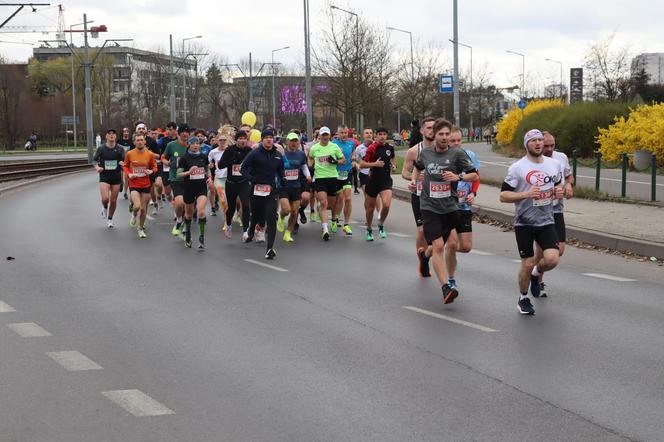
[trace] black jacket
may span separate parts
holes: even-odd
[[[249,147],[241,148],[236,145],[232,145],[225,149],[221,157],[215,166],[219,169],[227,168],[227,182],[236,183],[244,182],[248,179],[240,173],[238,169],[247,156],[253,150]],[[236,166],[236,174],[233,174],[233,166]]]
[[[242,175],[251,180],[252,184],[266,184],[271,186],[275,189],[284,185],[285,177],[283,155],[274,147],[268,151],[260,143],[245,159],[241,166],[241,171]]]

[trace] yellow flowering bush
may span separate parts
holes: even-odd
[[[596,138],[596,142],[600,145],[600,150],[604,158],[608,161],[618,161],[622,153],[632,153],[636,150],[644,149],[656,153],[658,165],[664,164],[664,104],[654,104],[650,105],[643,105],[631,110],[628,117],[616,117],[613,124],[606,128],[599,128],[599,134]]]
[[[564,107],[564,103],[558,99],[541,99],[530,101],[523,111],[516,107],[507,113],[507,115],[497,124],[497,131],[496,140],[503,145],[515,144],[516,145],[521,145],[521,142],[512,142],[520,122],[525,117],[545,109],[554,108],[560,108]]]

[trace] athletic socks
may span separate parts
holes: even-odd
[[[186,228],[185,235],[186,241],[191,241],[191,226],[192,220],[190,219],[185,219],[184,223],[185,225],[185,230]]]
[[[198,225],[199,223],[199,232],[200,236],[205,236],[206,218],[199,218]]]

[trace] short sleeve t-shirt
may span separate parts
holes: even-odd
[[[388,144],[379,145],[374,143],[368,147],[365,156],[364,161],[369,162],[374,162],[380,160],[384,162],[384,167],[370,167],[369,179],[372,181],[389,181],[391,178],[391,161],[395,156],[394,148]]]
[[[534,186],[538,186],[541,190],[535,198],[528,198],[515,203],[515,211],[514,226],[530,226],[539,227],[554,223],[553,211],[554,199],[554,186],[563,179],[562,167],[559,162],[546,156],[542,156],[543,162],[534,164],[527,156],[510,165],[504,182],[516,192],[527,192]]]
[[[330,158],[334,158],[337,161],[344,157],[344,156],[340,148],[335,144],[330,142],[325,147],[318,143],[311,147],[309,154],[310,157],[314,158],[315,174],[315,179],[338,178],[337,164],[330,163]]]
[[[179,140],[175,140],[167,144],[166,149],[163,154],[165,158],[169,163],[170,170],[169,171],[169,180],[172,182],[178,182],[183,180],[177,178],[177,170],[180,158],[184,156],[187,151],[187,147],[180,144]]]
[[[306,154],[302,150],[293,151],[285,150],[284,159],[285,187],[290,188],[301,188],[302,168],[307,162]]]
[[[116,179],[120,177],[122,169],[120,163],[124,158],[125,153],[124,148],[120,145],[116,144],[116,147],[110,149],[106,144],[102,144],[97,150],[94,157],[95,161],[97,161],[98,165],[104,169],[100,174],[100,177],[107,179],[114,178]]]
[[[368,146],[364,143],[359,145],[355,151],[355,156],[358,161],[364,160]],[[369,168],[364,168],[360,169],[360,173],[362,173],[366,175],[368,175],[370,170]]]
[[[466,202],[466,198],[471,191],[473,183],[463,181],[459,181],[457,187],[457,194],[459,206],[458,205],[458,210],[463,211],[472,211],[472,207]],[[463,149],[466,153],[470,159],[473,165],[474,169],[479,170],[480,164],[475,153],[471,150]]]
[[[557,151],[553,151],[552,158],[559,162],[563,170],[563,178],[568,178],[571,174],[571,169],[567,155],[561,152]],[[564,209],[564,200],[562,197],[561,199],[557,199],[554,205],[554,213],[563,213]]]
[[[457,183],[444,180],[442,174],[447,171],[457,174],[475,169],[470,158],[464,150],[455,148],[440,152],[436,151],[435,147],[423,148],[414,166],[424,173],[423,186],[420,198],[420,207],[422,211],[428,211],[439,214],[445,214],[455,212],[458,208]]]
[[[351,139],[347,139],[343,141],[339,139],[334,139],[332,142],[338,146],[341,150],[345,158],[346,163],[342,165],[337,165],[337,169],[339,173],[339,179],[344,180],[348,178],[349,173],[352,168],[352,155],[355,148],[355,142]]]
[[[223,151],[216,148],[210,151],[208,155],[208,161],[216,165],[223,155]],[[225,179],[227,176],[227,168],[215,168],[215,177],[219,179]]]

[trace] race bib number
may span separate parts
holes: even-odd
[[[446,198],[451,196],[451,184],[448,182],[430,182],[429,194],[431,198]]]
[[[349,172],[347,171],[339,171],[338,174],[339,175],[338,178],[340,180],[345,180],[348,178]]]
[[[330,157],[328,156],[322,156],[318,158],[319,163],[322,164],[328,164],[330,161]]]
[[[286,169],[285,172],[285,176],[286,180],[293,181],[298,180],[299,176],[299,169]]]
[[[118,161],[116,160],[105,160],[104,163],[104,169],[108,171],[117,169]]]
[[[467,192],[465,189],[460,189],[462,190],[458,190],[457,197],[458,195],[458,202],[460,203],[464,203],[466,202]]]
[[[416,194],[417,196],[421,196],[421,193],[423,189],[423,182],[421,179],[416,181]]]
[[[542,206],[546,206],[551,204],[553,197],[553,189],[548,189],[550,190],[541,191],[538,195],[533,198],[533,206],[537,207]]]
[[[137,167],[132,167],[132,173],[137,177],[144,177],[148,174],[146,174],[146,169],[147,168],[143,167],[135,166]]]
[[[168,163],[164,162],[163,165],[163,172],[169,172],[170,170],[170,165]]]
[[[254,190],[253,194],[256,196],[268,196],[271,192],[271,185],[257,184],[254,186]]]
[[[190,175],[190,179],[195,180],[200,180],[205,178],[205,169],[202,167],[194,167]]]
[[[241,171],[241,165],[237,164],[233,165],[232,166],[232,176],[242,176]]]

